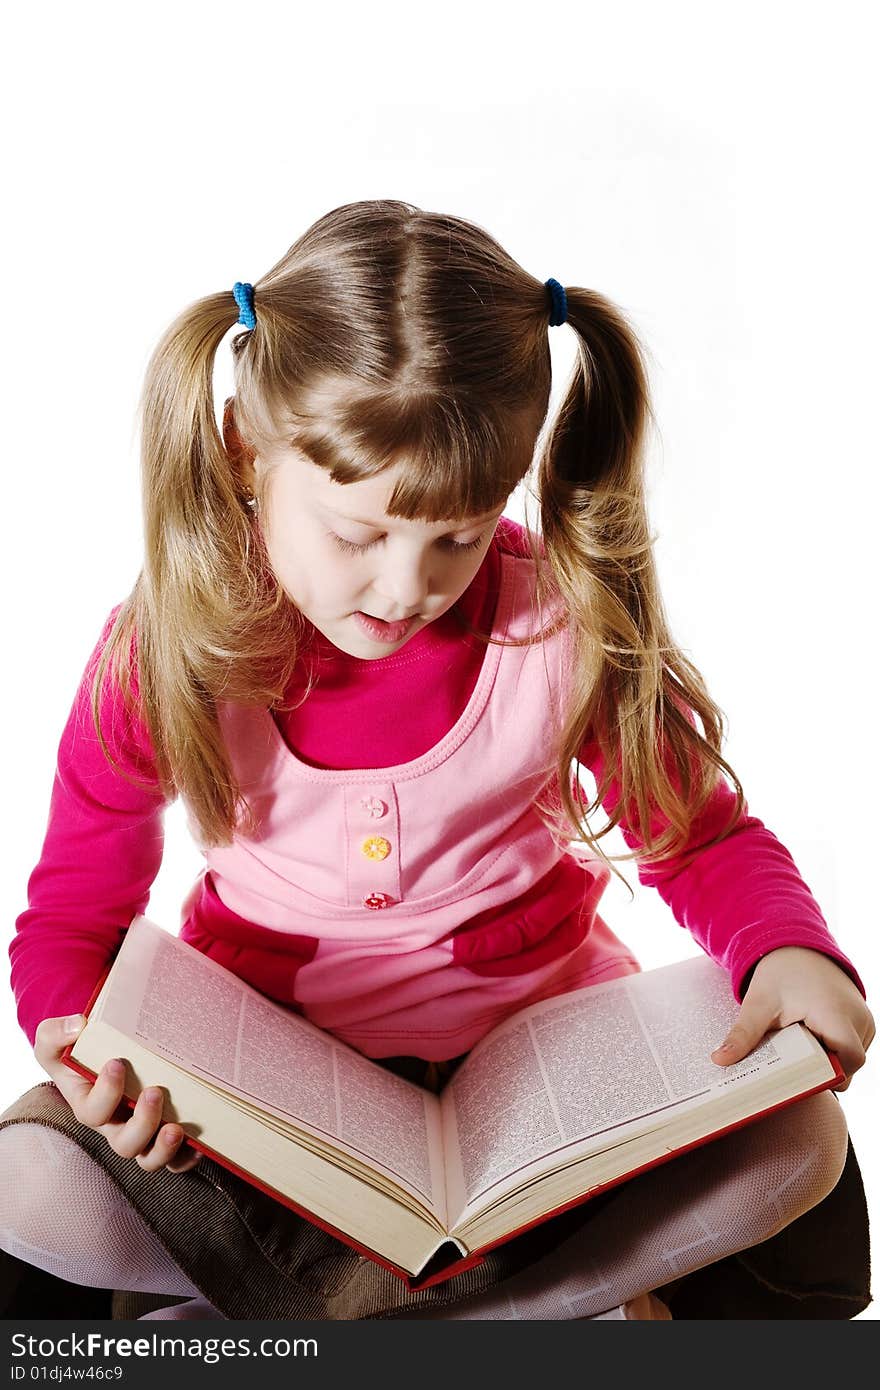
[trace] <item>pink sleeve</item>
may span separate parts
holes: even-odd
[[[687,866],[687,848],[681,854],[651,865],[637,867],[639,882],[655,887],[679,924],[687,929],[706,953],[728,970],[736,998],[741,1003],[752,967],[771,950],[784,946],[804,946],[831,956],[850,976],[864,996],[865,988],[853,965],[836,944],[817,903],[800,874],[789,851],[759,819],[749,814],[747,804],[732,831],[718,844],[698,851]],[[700,816],[694,821],[688,848],[712,838],[729,820],[736,795],[719,774],[719,784]],[[578,757],[598,781],[603,773],[603,761],[596,742],[588,739]],[[624,840],[631,849],[642,846],[624,816],[619,823]],[[620,790],[615,778],[602,805],[609,812]],[[654,823],[659,829],[666,823],[657,818]]]
[[[132,916],[144,911],[162,858],[164,801],[156,781],[152,746],[145,726],[126,712],[117,684],[102,698],[101,725],[108,746],[125,771],[151,783],[145,790],[129,783],[106,761],[93,724],[90,701],[91,678],[119,607],[111,612],[81,680],[61,738],[43,848],[28,883],[28,908],[17,918],[15,934],[10,946],[11,979],[21,1025],[32,1045],[38,1023],[43,1019],[82,1011],[102,971],[116,953]]]

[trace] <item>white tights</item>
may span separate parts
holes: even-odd
[[[822,1092],[637,1177],[620,1191],[619,1198],[604,1205],[583,1232],[571,1237],[548,1255],[491,1290],[449,1308],[412,1310],[406,1317],[496,1320],[570,1320],[600,1316],[642,1293],[770,1238],[825,1197],[841,1175],[847,1150],[847,1127],[837,1099]],[[0,1130],[0,1249],[71,1283],[94,1287],[147,1291],[191,1300],[145,1317],[169,1319],[223,1317],[190,1281],[100,1165],[72,1139],[42,1124],[21,1122]]]

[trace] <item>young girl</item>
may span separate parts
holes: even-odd
[[[527,1003],[641,968],[597,912],[612,866],[584,819],[601,805],[676,918],[728,972],[741,1012],[715,1063],[739,1061],[768,1030],[801,1019],[841,1058],[848,1085],[875,1033],[857,971],[835,942],[787,850],[747,809],[738,779],[721,754],[723,717],[698,672],[672,641],[658,590],[642,482],[649,397],[641,346],[619,309],[595,291],[534,280],[480,227],[384,199],[340,207],[318,221],[261,280],[197,300],[171,326],[151,358],[141,401],[145,559],[132,593],[108,614],[62,736],[46,839],[9,952],[20,1021],[51,1081],[29,1091],[0,1120],[0,1241],[8,1252],[78,1284],[159,1294],[156,1316],[541,1318],[664,1317],[681,1278],[774,1237],[836,1189],[848,1149],[838,1099],[824,1092],[670,1162],[510,1242],[479,1267],[420,1293],[186,1146],[180,1124],[162,1124],[162,1093],[144,1089],[132,1114],[121,1105],[120,1067],[109,1063],[90,1085],[59,1062],[95,984],[134,915],[144,912],[163,852],[163,809],[179,794],[207,865],[182,906],[181,936],[244,979],[384,1065],[436,1091],[488,1029]],[[566,323],[577,336],[578,363],[557,416],[545,427],[551,380],[547,328]],[[234,324],[235,392],[217,429],[211,384],[215,353]],[[526,475],[535,477],[541,531],[520,527],[501,513]],[[592,803],[580,788],[579,765],[597,781]]]

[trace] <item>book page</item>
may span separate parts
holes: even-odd
[[[98,1018],[187,1070],[329,1142],[392,1177],[445,1220],[445,1195],[437,1098],[428,1091],[388,1071],[258,991],[190,945],[139,916],[129,928],[106,983],[89,1017]]]
[[[567,993],[531,1006],[492,1031],[457,1070],[442,1093],[451,1213],[485,1196],[496,1183],[523,1175],[531,1163],[549,1156],[564,1161],[566,1147],[594,1138],[598,1147],[631,1121],[661,1116],[673,1106],[771,1069],[780,1061],[780,1033],[769,1035],[745,1058],[727,1068],[717,1067],[709,1058],[740,1011],[725,971],[704,955],[668,966]]]

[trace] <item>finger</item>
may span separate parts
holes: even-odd
[[[202,1156],[200,1152],[192,1148],[188,1143],[184,1142],[181,1146],[173,1159],[167,1165],[172,1172],[185,1172],[189,1171],[198,1165]]]
[[[189,1171],[197,1165],[201,1158],[201,1153],[193,1148],[186,1142],[187,1136],[179,1124],[173,1122],[160,1128],[153,1149],[145,1155],[137,1156],[137,1162],[150,1171],[155,1171],[158,1167],[165,1166],[172,1172],[181,1173]]]
[[[108,1132],[110,1126],[114,1133],[127,1123],[128,1115],[120,1107],[125,1085],[125,1066],[121,1059],[109,1059],[101,1068],[94,1082],[74,1110],[78,1120],[88,1126]],[[116,1116],[116,1124],[112,1125]]]
[[[56,1017],[43,1019],[38,1026],[35,1034],[34,1055],[39,1064],[54,1082],[72,1108],[90,1093],[92,1083],[79,1075],[61,1059],[61,1053],[72,1043],[85,1024],[82,1014],[69,1017]]]
[[[108,1136],[111,1146],[122,1157],[133,1158],[144,1153],[150,1146],[161,1122],[164,1096],[159,1087],[148,1087],[142,1091],[138,1097],[133,1113],[126,1121],[117,1126],[113,1125]]]
[[[758,1045],[773,1024],[773,1018],[763,1009],[756,1005],[748,1006],[744,1003],[736,1020],[719,1046],[710,1055],[712,1061],[721,1066],[726,1066],[743,1058]]]
[[[175,1159],[184,1138],[184,1133],[181,1127],[175,1124],[166,1124],[161,1126],[151,1147],[146,1151],[135,1155],[136,1162],[146,1171],[154,1172],[168,1164]]]
[[[842,1091],[847,1089],[855,1073],[864,1065],[866,1058],[866,1050],[861,1038],[853,1026],[847,1032],[845,1036],[818,1035],[829,1050],[835,1053],[845,1074],[845,1078],[831,1089]]]
[[[68,1017],[48,1017],[41,1020],[35,1032],[34,1051],[40,1064],[44,1066],[48,1063],[57,1062],[62,1051],[73,1041],[84,1025],[85,1020],[81,1014]]]

